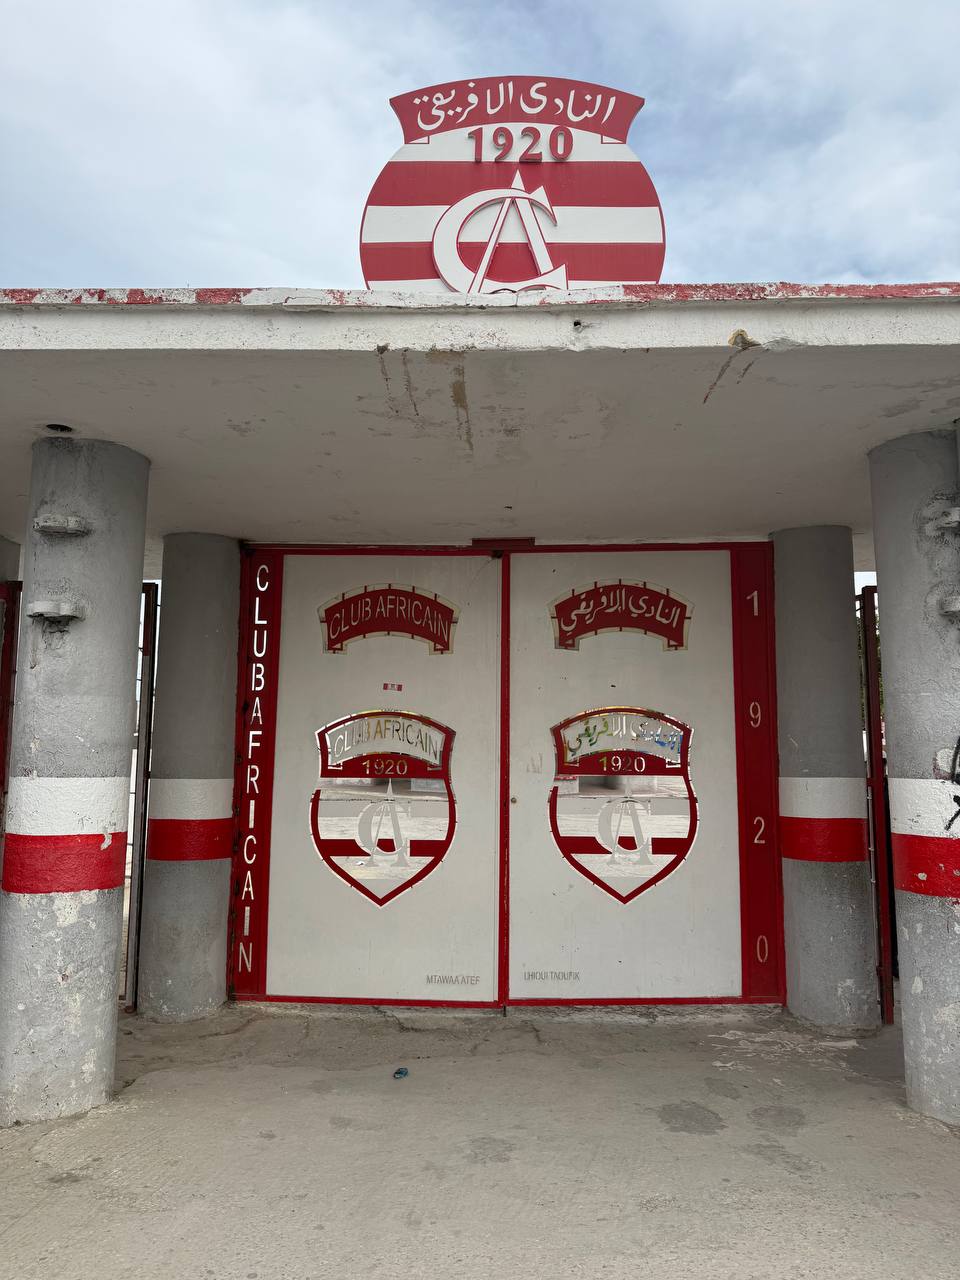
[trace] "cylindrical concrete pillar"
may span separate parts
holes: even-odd
[[[28,519],[0,913],[0,1124],[77,1114],[108,1099],[113,1085],[122,914],[148,470],[149,460],[121,446],[101,441],[50,439],[34,444]]]
[[[240,557],[238,541],[223,536],[176,533],[165,538],[164,545],[147,850],[143,898],[138,1009],[149,1018],[185,1021],[212,1013],[225,1000],[228,911],[232,845]]]
[[[956,521],[958,475],[956,439],[952,430],[903,436],[871,451],[870,462],[877,575],[906,1082],[909,1105],[948,1123],[960,1124],[960,704],[960,533]]]
[[[874,909],[868,857],[865,764],[860,708],[860,689],[851,530],[844,526],[785,529],[772,535],[774,548],[780,778],[780,820],[788,1008],[797,1016],[829,1030],[869,1029],[879,1025]]]

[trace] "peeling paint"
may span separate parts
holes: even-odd
[[[554,290],[532,290],[517,294],[485,295],[477,299],[457,294],[421,295],[401,292],[335,289],[313,290],[229,286],[194,288],[90,288],[74,289],[27,287],[0,289],[0,307],[45,306],[160,306],[183,307],[289,306],[295,309],[384,308],[407,310],[493,309],[557,307],[623,303],[633,305],[727,302],[857,300],[863,301],[953,299],[960,298],[960,282],[929,282],[863,285],[809,284],[787,282],[623,285],[565,292]]]

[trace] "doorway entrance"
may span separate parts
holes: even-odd
[[[458,1005],[780,1001],[782,992],[770,551],[766,543],[689,546],[376,549],[255,547],[244,554],[236,810],[239,816],[230,953],[232,989],[237,998]]]

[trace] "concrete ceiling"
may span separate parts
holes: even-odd
[[[906,432],[949,427],[960,414],[960,298],[942,300],[679,302],[658,306],[600,301],[529,309],[311,304],[238,308],[17,306],[0,313],[0,533],[18,540],[22,535],[32,441],[44,437],[46,422],[68,423],[79,436],[115,439],[152,459],[149,534],[197,529],[278,542],[445,543],[502,535],[550,541],[629,541],[761,537],[777,527],[842,522],[868,536],[870,512],[866,453],[873,445]],[[860,567],[870,567],[869,536],[858,538]]]

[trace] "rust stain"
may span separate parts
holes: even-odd
[[[454,374],[451,384],[451,399],[456,412],[459,432],[468,450],[472,455],[474,447],[465,380],[465,367],[462,362],[454,366]]]
[[[718,373],[709,386],[703,398],[702,403],[706,403],[725,375],[738,355],[752,348],[761,347],[761,343],[750,338],[743,328],[734,330],[727,343],[734,348],[730,355],[724,361]],[[741,382],[755,361],[755,356],[745,366],[737,379],[737,386]]]
[[[420,416],[413,390],[412,376],[409,365],[408,356],[408,351],[404,348],[401,353],[401,358],[403,370],[404,387],[413,412],[416,417]]]
[[[394,417],[400,416],[400,408],[395,402],[385,359],[385,355],[389,350],[389,344],[384,343],[376,345],[376,352],[382,378],[385,384],[387,405]]]
[[[733,362],[740,353],[739,350],[735,350],[726,359],[722,365],[718,373],[709,386],[703,398],[702,403],[706,403],[726,373]]]

